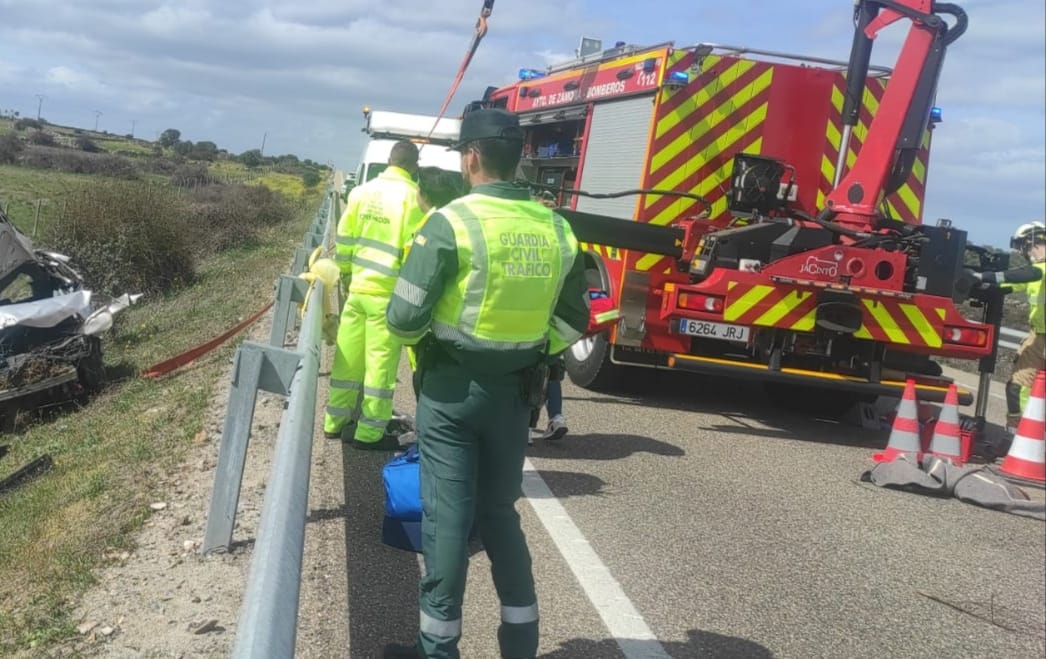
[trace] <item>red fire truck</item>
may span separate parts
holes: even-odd
[[[943,222],[936,226],[921,223],[931,132],[941,115],[933,103],[944,51],[966,29],[966,15],[958,6],[926,0],[860,0],[855,7],[856,30],[849,63],[710,43],[681,48],[669,43],[649,47],[617,46],[541,71],[521,70],[519,82],[489,90],[467,109],[498,106],[518,114],[526,134],[521,174],[536,187],[554,193],[583,246],[591,285],[609,291],[622,316],[608,332],[581,340],[567,354],[568,374],[581,387],[600,388],[612,384],[625,368],[636,366],[758,378],[778,397],[834,407],[877,395],[900,395],[908,378],[916,379],[920,400],[942,400],[948,385],[933,357],[981,359],[983,398],[994,363],[1001,299],[975,287],[965,272],[966,233]],[[872,43],[880,29],[903,18],[913,24],[893,70],[869,66]],[[966,319],[957,307],[973,295],[984,311],[981,320]],[[962,405],[973,401],[970,390],[959,389]],[[983,418],[985,397],[976,411]]]

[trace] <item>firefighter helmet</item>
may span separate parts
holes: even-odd
[[[1012,249],[1017,250],[1025,249],[1031,246],[1037,242],[1046,242],[1046,224],[1040,221],[1034,221],[1028,223],[1022,224],[1015,232],[1011,238],[1010,245]]]

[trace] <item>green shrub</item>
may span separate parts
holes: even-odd
[[[135,182],[94,182],[68,194],[64,217],[52,227],[47,241],[52,249],[70,256],[92,290],[117,295],[127,292],[161,294],[192,282],[195,272],[193,255],[196,238],[185,201],[176,191],[165,186]]]
[[[34,145],[27,149],[20,159],[22,165],[42,169],[52,169],[70,173],[93,174],[117,178],[136,178],[138,173],[134,163],[126,157],[103,153],[96,154],[60,148]]]
[[[187,188],[194,188],[211,184],[215,182],[206,165],[200,164],[181,164],[175,169],[171,175],[171,181],[175,186]]]
[[[293,218],[294,210],[284,197],[262,186],[212,184],[196,188],[191,192],[190,213],[195,235],[199,237],[196,248],[198,254],[205,255],[232,248],[253,244],[261,227],[275,225]]]
[[[24,150],[24,146],[21,140],[13,133],[5,133],[0,136],[0,164],[11,164],[16,162],[20,153]]]
[[[23,130],[29,128],[39,130],[43,128],[44,123],[35,119],[29,118],[22,118],[15,121],[14,126],[15,130]]]
[[[90,153],[97,153],[101,151],[100,147],[87,136],[78,136],[74,142],[76,147],[82,151]]]
[[[53,134],[43,130],[38,129],[29,134],[29,141],[33,144],[44,146],[56,146],[57,142]]]

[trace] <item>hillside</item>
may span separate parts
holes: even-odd
[[[27,482],[0,494],[0,656],[42,656],[57,642],[79,635],[70,613],[81,593],[93,583],[98,568],[135,549],[132,538],[148,522],[163,482],[176,478],[191,447],[209,441],[204,418],[220,381],[226,378],[236,338],[165,378],[145,379],[139,375],[154,364],[218,337],[272,301],[274,280],[285,271],[328,186],[327,168],[289,156],[268,159],[256,153],[236,155],[179,141],[167,145],[50,124],[35,125],[0,119],[0,203],[37,246],[69,255],[96,300],[125,293],[144,293],[142,301],[118,315],[103,340],[105,386],[91,395],[74,385],[15,411],[2,410],[8,430],[0,435],[0,480],[41,459],[50,460],[50,468]],[[6,342],[0,352],[0,370],[14,370]],[[51,343],[35,346],[33,355],[52,355]]]
[[[256,149],[233,155],[210,141],[193,142],[181,140],[177,129],[169,129],[162,134],[160,142],[53,124],[32,119],[2,117],[0,121],[0,204],[19,228],[30,234],[42,235],[62,217],[70,193],[85,186],[95,176],[111,180],[171,183],[177,187],[192,188],[207,185],[261,185],[281,194],[286,200],[299,206],[317,192],[317,186],[331,174],[326,166],[294,155],[266,156]]]

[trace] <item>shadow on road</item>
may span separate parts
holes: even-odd
[[[684,456],[686,451],[674,445],[647,437],[633,435],[589,434],[571,435],[562,440],[554,441],[536,441],[534,446],[528,447],[527,456],[531,457],[555,459],[586,460],[615,460],[622,459],[637,453],[646,453],[674,457]]]
[[[697,630],[688,630],[688,642],[664,642],[660,644],[666,653],[675,659],[700,658],[735,659],[771,659],[774,655],[768,649],[757,643],[745,639]],[[553,652],[540,655],[540,659],[568,659],[620,657],[622,653],[617,641],[609,639],[598,641],[587,639],[572,639],[563,643]],[[638,653],[643,650],[644,641],[634,640],[625,640]]]
[[[560,499],[572,496],[602,496],[606,482],[599,477],[588,474],[575,472],[539,470],[539,474],[552,493],[554,498]]]
[[[411,637],[418,624],[418,592],[419,570],[416,554],[385,546],[381,541],[381,530],[384,508],[381,469],[392,453],[361,451],[343,444],[344,501],[345,542],[348,606],[349,648],[348,657],[361,659],[381,656],[384,645],[400,636]],[[311,516],[318,517],[329,513],[315,511]]]
[[[784,407],[772,401],[759,383],[746,380],[716,380],[713,386],[698,376],[686,373],[662,372],[657,374],[645,373],[644,377],[632,379],[609,394],[585,396],[564,396],[564,400],[581,405],[592,403],[599,405],[627,405],[645,408],[651,411],[666,410],[718,415],[730,423],[704,425],[700,428],[724,434],[736,434],[781,439],[793,439],[860,448],[882,446],[885,430],[860,428],[855,407],[820,414]]]

